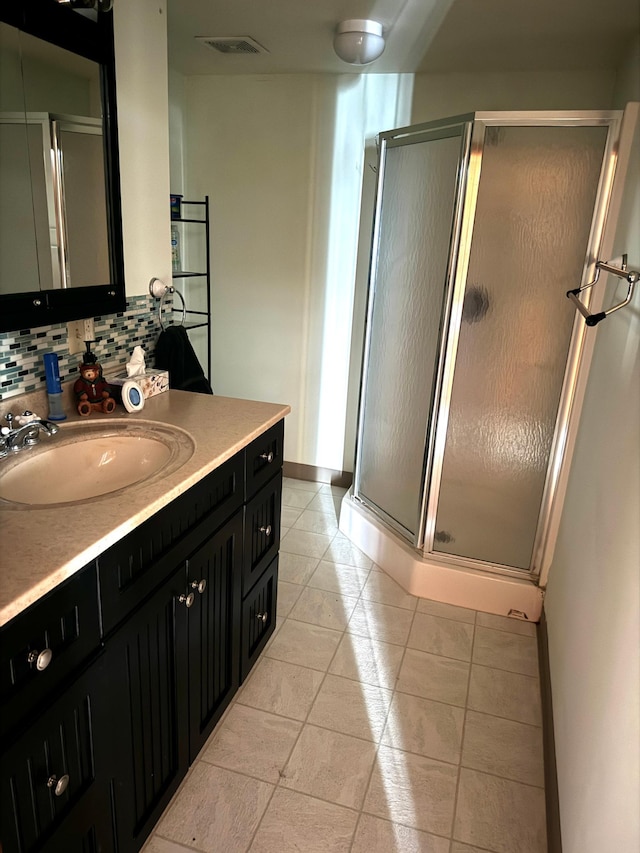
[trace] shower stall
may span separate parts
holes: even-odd
[[[542,585],[551,557],[578,406],[576,391],[588,328],[565,293],[591,280],[598,261],[618,157],[622,112],[479,113],[381,133],[354,484],[341,511],[341,529],[364,551],[413,593],[455,604],[538,619]]]

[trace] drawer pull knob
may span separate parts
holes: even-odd
[[[203,594],[206,588],[207,582],[204,578],[199,581],[193,581],[190,586],[194,589],[196,589],[199,594]]]
[[[272,534],[272,528],[271,524],[266,526],[262,526],[259,528],[259,532],[264,534],[264,535],[268,537]]]
[[[263,624],[267,622],[268,615],[265,611],[264,613],[258,613],[257,616],[258,621],[262,622]]]
[[[47,782],[47,786],[54,791],[55,796],[61,796],[67,788],[69,783],[69,774],[65,774],[58,779],[55,775],[50,776]]]
[[[260,454],[260,458],[264,460],[268,463],[272,463],[274,459],[274,455],[273,451],[269,451],[267,454],[267,452]]]
[[[195,598],[194,593],[190,593],[188,594],[181,594],[178,599],[178,602],[185,605],[188,609],[192,606]]]
[[[52,660],[53,654],[50,648],[46,648],[39,652],[36,650],[29,652],[27,659],[29,664],[35,664],[38,671],[42,671],[46,669]]]

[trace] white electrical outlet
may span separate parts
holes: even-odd
[[[83,326],[83,341],[91,341],[95,340],[94,320],[93,318],[89,318],[81,321]]]
[[[68,346],[70,354],[84,353],[86,348],[84,342],[88,340],[94,340],[95,331],[94,330],[94,321],[92,317],[87,319],[72,321],[67,323],[68,337]]]

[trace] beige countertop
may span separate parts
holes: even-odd
[[[290,406],[183,392],[172,390],[148,399],[141,413],[128,414],[119,406],[113,415],[92,414],[87,421],[105,420],[105,425],[117,421],[150,421],[176,427],[188,433],[195,446],[193,454],[179,469],[160,477],[156,476],[119,492],[84,502],[40,508],[0,505],[0,627],[93,559],[243,448],[290,412]],[[74,415],[60,427],[83,420]]]

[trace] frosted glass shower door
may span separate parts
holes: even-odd
[[[608,130],[602,126],[489,126],[486,131],[478,196],[450,404],[432,550],[529,571],[532,557],[554,437],[575,312],[564,293],[581,283]]]
[[[384,517],[412,541],[416,541],[420,526],[426,446],[437,375],[441,325],[447,285],[454,208],[465,124],[397,141],[383,139],[370,285],[368,327],[354,494]]]

